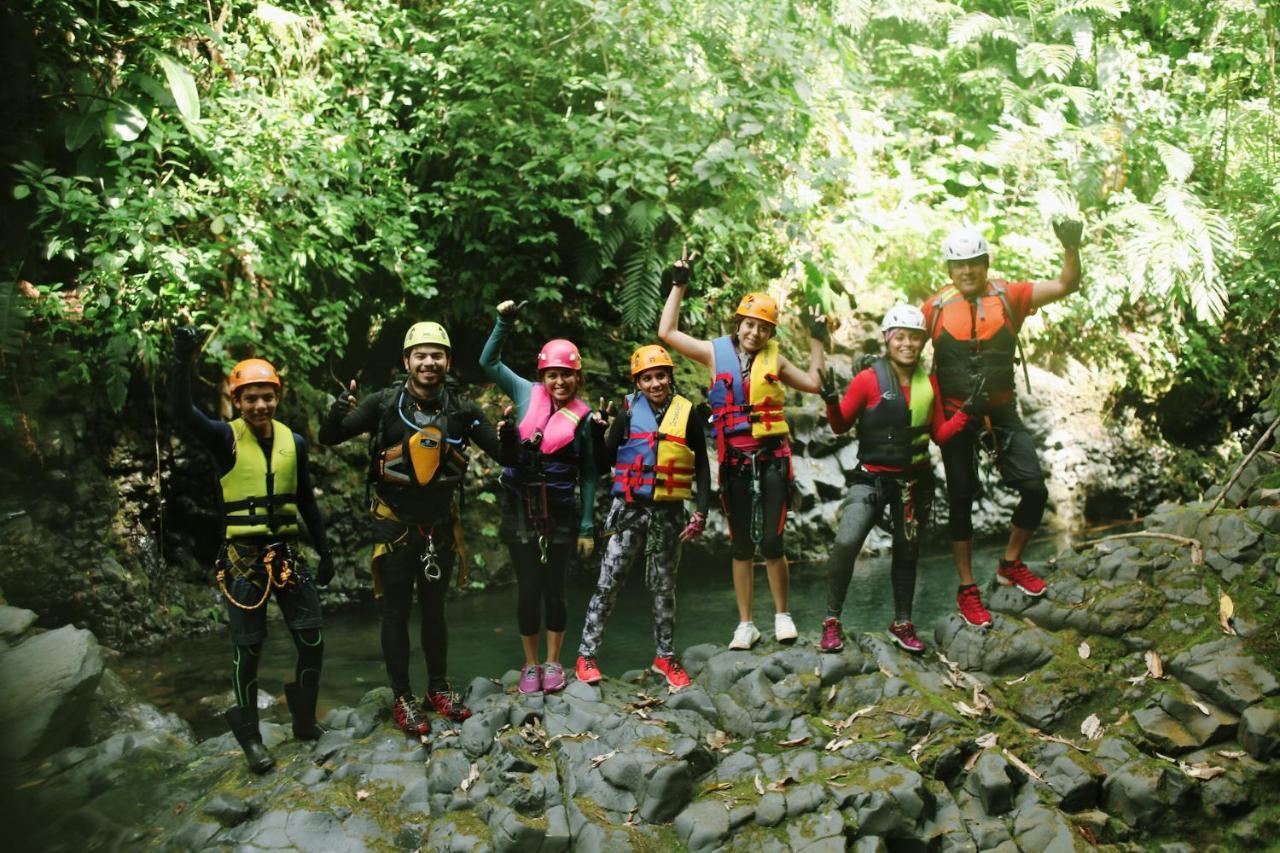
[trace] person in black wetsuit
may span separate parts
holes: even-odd
[[[191,365],[199,343],[195,329],[183,327],[176,332],[172,406],[176,420],[192,432],[212,454],[220,477],[224,540],[217,560],[218,582],[226,599],[234,653],[232,675],[235,705],[224,714],[254,773],[266,773],[274,764],[261,740],[256,703],[259,660],[266,635],[266,601],[273,593],[298,649],[294,682],[284,685],[296,738],[316,741],[324,733],[315,718],[323,654],[323,622],[317,586],[327,584],[333,575],[332,557],[311,483],[306,440],[274,418],[283,387],[273,366],[258,358],[237,363],[230,377],[232,399],[241,416],[230,423],[211,419],[193,405],[190,384]],[[294,553],[301,518],[321,559],[315,583]]]
[[[410,645],[408,623],[416,586],[421,617],[421,643],[427,666],[427,704],[435,713],[460,723],[472,714],[450,688],[447,673],[447,634],[445,598],[460,542],[459,497],[467,465],[466,447],[472,442],[497,460],[500,440],[478,405],[463,396],[447,377],[451,359],[451,342],[445,329],[436,322],[413,324],[403,341],[403,360],[408,376],[390,387],[356,402],[355,381],[335,402],[320,428],[320,441],[331,446],[368,432],[371,436],[370,482],[376,487],[371,507],[374,517],[373,579],[381,611],[381,643],[388,677],[396,698],[393,715],[405,734],[425,736],[431,728],[411,688],[409,674]],[[459,586],[465,583],[465,563],[458,575]]]

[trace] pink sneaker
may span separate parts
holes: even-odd
[[[822,626],[823,632],[819,647],[821,652],[828,653],[840,652],[843,648],[841,621],[834,617],[830,617],[823,622]]]
[[[901,623],[895,622],[888,627],[888,633],[897,645],[906,651],[916,654],[924,653],[926,646],[917,636],[913,623],[909,620]]]
[[[518,689],[521,694],[532,694],[542,691],[542,668],[537,665],[529,665],[522,670],[519,682]]]
[[[552,693],[557,692],[565,688],[566,684],[566,678],[564,668],[558,663],[547,662],[543,668],[541,682],[541,688],[544,693]]]

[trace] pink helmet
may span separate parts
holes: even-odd
[[[562,368],[576,371],[583,369],[578,347],[570,341],[565,339],[553,339],[545,343],[538,356],[537,370],[539,371],[550,368]]]

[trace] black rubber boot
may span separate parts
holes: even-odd
[[[224,716],[232,732],[245,754],[250,770],[256,774],[263,774],[274,768],[274,762],[263,744],[258,725],[258,717],[256,708],[237,706],[225,712]]]
[[[327,731],[316,722],[315,716],[318,694],[318,683],[285,683],[286,700],[292,717],[292,726],[295,739],[316,741]]]

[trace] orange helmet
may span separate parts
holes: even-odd
[[[645,345],[636,349],[631,358],[631,374],[634,378],[640,373],[651,368],[660,367],[674,368],[673,361],[665,348],[659,345]]]
[[[274,385],[278,391],[282,390],[282,384],[273,365],[262,359],[252,358],[241,361],[234,366],[229,377],[230,392],[233,396],[238,390],[247,385],[261,383],[266,383]]]
[[[778,309],[776,301],[766,293],[760,292],[753,292],[745,295],[737,308],[736,315],[742,317],[751,317],[774,325],[778,325]]]

